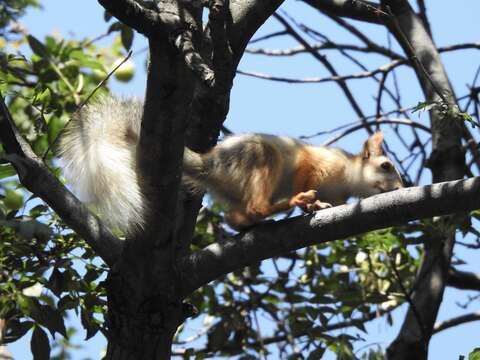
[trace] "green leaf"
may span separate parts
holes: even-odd
[[[133,30],[129,27],[127,26],[123,26],[121,30],[121,40],[123,45],[127,52],[128,51],[132,48],[131,47],[133,42],[134,33]]]
[[[95,321],[91,313],[86,310],[86,309],[82,307],[81,312],[81,322],[87,333],[86,334],[85,341],[86,341],[94,336],[98,332],[99,328],[98,324]]]
[[[67,280],[62,272],[61,272],[56,268],[55,268],[52,273],[50,277],[46,286],[57,296],[60,296],[66,289],[66,280]]]
[[[48,50],[38,39],[31,35],[28,35],[27,38],[28,44],[29,42],[30,47],[35,54],[43,58],[48,58],[49,52]]]
[[[69,295],[67,295],[62,298],[59,301],[57,305],[58,308],[62,310],[72,309],[76,308],[78,304],[78,300],[74,298]]]
[[[48,337],[44,330],[38,326],[35,326],[34,330],[32,334],[31,343],[31,349],[33,356],[33,360],[50,360],[50,346],[49,342]]]
[[[31,217],[36,218],[43,215],[49,210],[48,206],[42,205],[38,205],[29,210],[31,211],[29,212]]]
[[[413,108],[412,112],[418,112],[429,111],[431,110],[438,105],[437,103],[421,102],[420,102]]]
[[[19,234],[26,239],[36,238],[40,240],[45,241],[51,238],[52,234],[52,230],[46,225],[42,223],[35,220],[29,220],[27,221],[21,221],[18,226],[18,230]]]
[[[468,356],[468,360],[480,360],[480,348],[475,348]]]
[[[32,327],[35,324],[31,321],[26,321],[22,322],[16,321],[8,321],[6,334],[4,340],[5,343],[13,342],[19,339],[25,335]]]
[[[213,329],[209,332],[208,337],[208,344],[211,349],[221,349],[222,345],[226,342],[230,335],[230,330],[226,327],[224,323],[220,323],[216,325],[215,325]]]
[[[323,348],[320,347],[315,350],[311,352],[307,358],[307,360],[320,360],[327,349]]]
[[[474,120],[471,115],[465,112],[459,112],[460,116],[463,120],[464,121],[469,122],[472,126],[473,128],[478,127],[480,127],[480,123],[479,122]]]
[[[120,31],[121,31],[123,27],[123,24],[117,21],[118,22],[114,22],[109,28],[107,32],[109,35],[111,32]]]
[[[109,12],[105,10],[104,13],[104,18],[105,22],[108,22],[112,17],[112,16]]]
[[[13,166],[9,164],[4,164],[0,165],[0,179],[6,178],[8,177],[15,176],[16,174],[16,172]]]
[[[66,327],[65,326],[63,317],[59,310],[54,309],[47,305],[41,305],[35,300],[31,300],[29,303],[30,312],[30,316],[37,322],[47,328],[54,337],[56,331],[65,337],[67,337]]]

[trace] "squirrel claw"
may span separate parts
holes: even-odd
[[[319,201],[321,200],[316,200],[315,202],[307,204],[306,207],[305,211],[311,212],[320,210],[328,208],[330,208],[333,206],[329,203]]]

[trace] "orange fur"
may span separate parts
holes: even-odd
[[[384,156],[382,148],[383,137],[382,133],[376,133],[366,141],[360,154],[353,155],[338,149],[312,146],[290,138],[261,134],[240,135],[229,138],[215,147],[212,151],[202,156],[202,161],[205,165],[203,183],[204,187],[225,206],[225,219],[230,226],[236,229],[248,227],[275,213],[286,211],[296,206],[306,211],[314,211],[344,203],[351,196],[363,197],[398,188],[402,186],[401,178],[390,160]],[[388,172],[380,166],[386,162],[390,163]]]

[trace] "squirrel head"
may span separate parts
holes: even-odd
[[[404,187],[401,176],[391,160],[385,154],[382,147],[384,137],[382,132],[377,132],[369,137],[364,144],[361,153],[356,156],[356,163],[355,180],[358,196],[365,197],[381,193],[399,189]]]

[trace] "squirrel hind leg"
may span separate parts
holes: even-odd
[[[250,218],[244,211],[240,210],[232,210],[225,213],[224,217],[227,224],[233,229],[239,231],[245,230],[253,225],[258,222]]]

